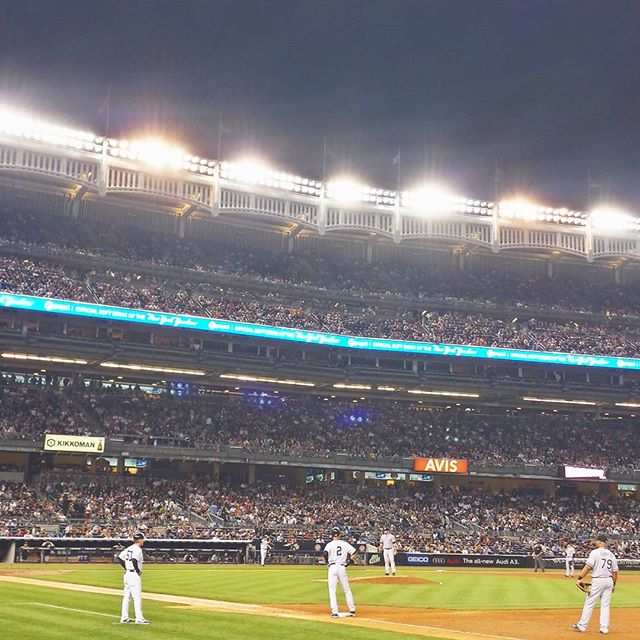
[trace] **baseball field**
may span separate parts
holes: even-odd
[[[577,620],[584,596],[559,571],[539,574],[521,570],[466,570],[401,569],[396,577],[385,578],[379,569],[350,567],[350,576],[358,610],[357,618],[330,619],[327,599],[326,572],[322,567],[248,566],[146,566],[143,577],[143,610],[151,626],[120,625],[119,617],[122,570],[112,565],[55,565],[7,566],[0,570],[1,638],[27,640],[151,638],[162,640],[259,638],[263,640],[302,639],[356,640],[374,637],[378,640],[406,640],[424,638],[455,640],[549,640],[575,637],[569,625]],[[612,603],[611,634],[620,639],[635,640],[640,619],[640,574],[622,573]],[[598,634],[596,609],[589,632]]]

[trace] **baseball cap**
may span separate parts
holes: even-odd
[[[135,532],[133,536],[133,541],[144,540],[146,539],[143,533],[139,532]]]
[[[606,543],[608,542],[608,538],[607,535],[603,534],[599,534],[596,538],[596,540],[602,542]]]
[[[339,527],[333,527],[331,530],[331,534],[332,536],[336,536],[341,534],[341,531]]]

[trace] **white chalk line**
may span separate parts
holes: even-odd
[[[81,609],[66,607],[47,603],[37,602],[27,602],[25,603],[14,603],[13,606],[19,605],[20,606],[36,606],[66,611],[88,615],[92,615],[110,618],[115,618],[119,620],[120,616],[117,615],[104,613]]]

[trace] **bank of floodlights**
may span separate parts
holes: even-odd
[[[39,142],[56,146],[90,152],[99,153],[102,149],[104,138],[88,131],[73,129],[40,121],[8,109],[0,108],[0,134],[23,139],[28,141]]]
[[[635,217],[625,211],[613,207],[605,206],[594,209],[591,213],[591,221],[593,229],[599,231],[640,231],[640,218]]]
[[[525,199],[516,199],[512,200],[506,200],[501,202],[498,209],[499,217],[504,219],[533,222],[552,223],[576,226],[586,226],[586,220],[589,215],[585,212],[563,208],[558,208],[548,207],[537,204]]]
[[[220,166],[220,177],[226,179],[249,185],[255,185],[309,195],[319,196],[322,185],[321,182],[312,180],[295,175],[275,170],[258,161],[248,160],[242,160],[234,162],[222,162]]]

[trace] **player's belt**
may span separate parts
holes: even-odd
[[[134,573],[137,571],[133,570],[127,570],[127,572],[134,572]]]
[[[335,566],[333,565],[342,566],[348,566],[346,565],[341,563],[337,563],[335,562],[333,563],[329,563],[329,566]]]

